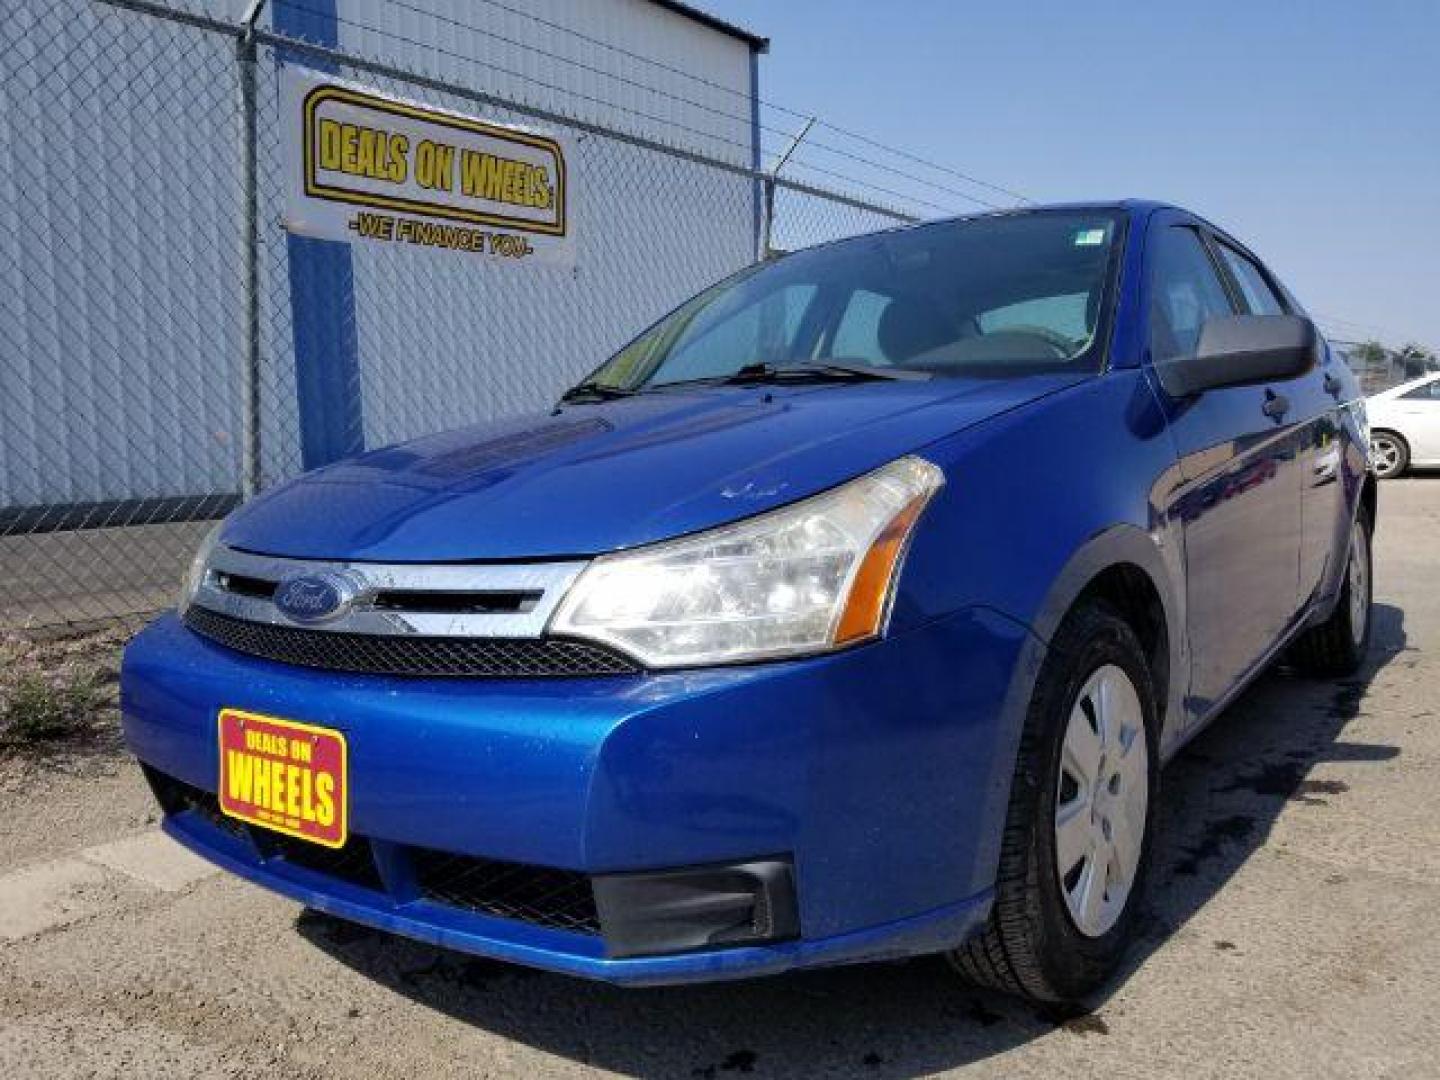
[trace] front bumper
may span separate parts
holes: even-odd
[[[764,974],[791,968],[937,951],[960,943],[987,915],[1018,730],[1013,675],[1027,644],[1024,628],[986,609],[972,609],[869,646],[811,660],[624,678],[531,681],[403,679],[318,672],[249,658],[203,641],[168,615],[140,634],[127,651],[121,683],[126,740],[150,770],[209,793],[217,786],[216,714],[227,706],[338,728],[350,743],[350,831],[370,847],[382,879],[372,888],[284,859],[201,813],[169,813],[164,826],[178,840],[227,869],[322,911],[448,947],[562,972],[626,983],[659,983]],[[561,929],[439,904],[416,890],[409,862],[417,848],[589,875],[736,863],[775,856],[793,861],[799,938],[760,946],[734,945],[669,955],[615,958],[602,935]]]

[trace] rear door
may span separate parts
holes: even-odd
[[[1168,511],[1183,523],[1187,587],[1187,627],[1192,671],[1187,711],[1191,720],[1206,716],[1280,637],[1296,610],[1301,532],[1301,507],[1295,418],[1283,402],[1288,387],[1250,386],[1210,390],[1181,400],[1169,399],[1157,383],[1156,390],[1164,402],[1179,461],[1179,481],[1168,496]],[[1241,308],[1198,224],[1172,212],[1153,218],[1147,234],[1146,275],[1151,363],[1194,355],[1205,319],[1236,314]]]

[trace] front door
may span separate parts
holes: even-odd
[[[1187,585],[1187,625],[1192,667],[1186,717],[1193,721],[1208,715],[1279,638],[1296,611],[1301,528],[1301,495],[1296,460],[1301,429],[1281,385],[1213,389],[1183,400],[1169,400],[1162,389],[1181,472],[1168,508],[1183,524]],[[1198,229],[1174,215],[1157,219],[1149,230],[1146,257],[1151,360],[1158,363],[1194,354],[1205,319],[1233,315],[1238,310]]]
[[[1312,372],[1287,382],[1283,392],[1290,406],[1285,419],[1296,426],[1296,459],[1301,501],[1301,546],[1299,564],[1298,600],[1302,603],[1318,595],[1325,581],[1330,580],[1331,560],[1347,556],[1349,547],[1349,505],[1342,480],[1342,457],[1344,448],[1340,394],[1343,384],[1333,368],[1340,363],[1326,351],[1321,364]],[[1243,312],[1260,317],[1292,314],[1291,302],[1285,298],[1258,261],[1225,239],[1214,238],[1213,247],[1232,286]]]

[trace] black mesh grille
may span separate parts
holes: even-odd
[[[142,766],[145,775],[163,809],[170,814],[193,812],[225,832],[243,839],[249,836],[248,828],[243,822],[222,813],[216,795],[198,788],[146,766]]]
[[[633,661],[612,650],[588,643],[549,639],[507,639],[374,636],[311,630],[251,622],[192,606],[184,615],[187,627],[227,648],[275,661],[328,670],[393,675],[460,676],[500,678],[610,676],[639,673],[640,668]]]
[[[334,849],[275,833],[257,831],[257,839],[266,855],[273,858],[277,856],[289,864],[331,876],[361,887],[382,892],[384,887],[376,866],[369,841],[361,837],[352,837],[340,848]]]
[[[332,876],[380,892],[383,888],[368,840],[352,836],[342,848],[333,849],[249,825],[222,812],[216,795],[186,783],[143,765],[146,776],[166,813],[193,812],[231,835],[254,841],[265,858],[281,858],[287,863]]]
[[[600,927],[590,880],[585,874],[456,855],[422,849],[412,849],[414,871],[423,897],[436,903],[493,916],[563,930],[599,935]]]
[[[406,848],[422,898],[444,906],[545,927],[599,936],[600,925],[590,878],[583,873],[456,855],[423,848]],[[144,770],[166,814],[195,812],[231,834],[252,840],[261,857],[321,873],[379,893],[387,891],[374,860],[372,844],[364,837],[352,836],[342,848],[331,849],[240,822],[221,813],[216,796],[145,766]]]

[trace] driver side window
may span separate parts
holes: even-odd
[[[1206,318],[1235,314],[1230,299],[1197,232],[1188,226],[1173,226],[1163,230],[1152,240],[1149,256],[1150,303],[1149,324],[1152,359],[1157,362],[1194,354],[1198,345],[1201,331]]]

